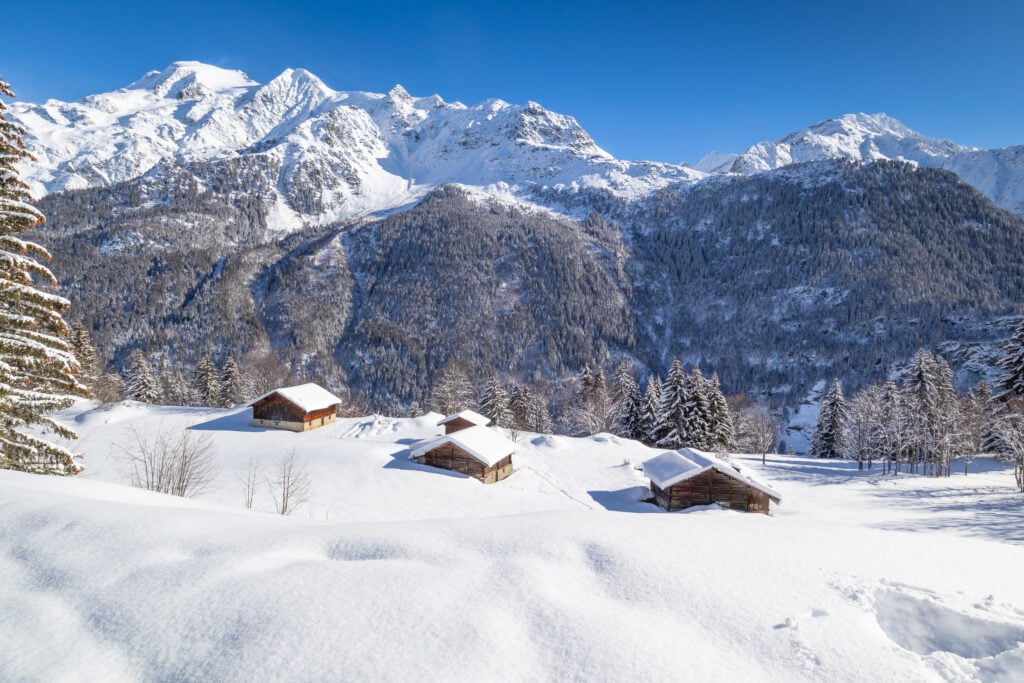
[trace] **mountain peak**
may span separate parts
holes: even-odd
[[[927,165],[938,165],[942,160],[959,153],[974,150],[947,140],[927,137],[911,129],[897,119],[884,113],[852,113],[821,121],[804,129],[790,133],[776,140],[763,142],[752,146],[736,159],[729,170],[739,173],[755,173],[775,169],[789,164],[831,159],[848,159],[859,161],[894,159],[910,161]]]
[[[140,79],[127,86],[127,90],[150,90],[162,97],[179,97],[184,93],[188,97],[188,90],[196,93],[207,92],[216,92],[259,85],[242,71],[226,69],[196,61],[175,61],[161,71],[150,71]]]

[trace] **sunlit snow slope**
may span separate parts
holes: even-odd
[[[645,482],[633,466],[652,451],[607,435],[583,439],[522,434],[513,476],[493,486],[407,461],[409,443],[434,432],[437,417],[347,419],[304,435],[249,428],[247,411],[155,408],[130,403],[95,412],[83,404],[63,416],[80,430],[88,468],[83,476],[61,480],[0,471],[0,680],[480,680],[1011,681],[1024,674],[1024,534],[1024,520],[1009,470],[978,460],[975,473],[940,479],[861,473],[847,463],[772,456],[763,468],[756,457],[732,456],[783,492],[784,502],[771,517],[709,508],[669,514],[641,501]],[[184,500],[125,487],[121,446],[131,446],[133,434],[178,433],[187,426],[212,438],[222,475],[198,500]],[[243,509],[240,476],[252,462],[269,476],[276,461],[294,452],[314,481],[311,501],[289,518]],[[254,506],[266,511],[270,495],[263,491]]]

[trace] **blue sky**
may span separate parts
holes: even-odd
[[[710,150],[735,151],[835,115],[856,111],[887,112],[924,134],[987,148],[1024,143],[1024,1],[938,0],[843,3],[819,2],[539,2],[338,2],[226,1],[54,2],[12,3],[3,10],[8,29],[0,46],[0,72],[23,100],[72,99],[122,86],[173,61],[191,59],[243,70],[262,83],[289,67],[309,68],[333,88],[385,91],[398,82],[413,93],[472,103],[494,96],[519,104],[532,99],[551,109],[575,116],[603,147],[622,158],[694,162]]]

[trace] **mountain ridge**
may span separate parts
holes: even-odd
[[[1024,145],[987,151],[920,134],[888,114],[847,114],[825,120],[773,140],[755,143],[739,154],[712,152],[694,164],[619,160],[600,147],[574,117],[550,111],[531,100],[522,106],[491,98],[474,105],[445,101],[438,95],[415,97],[399,84],[386,93],[334,90],[306,69],[288,69],[262,85],[242,72],[191,61],[181,61],[144,75],[124,88],[70,102],[12,103],[11,116],[29,130],[28,143],[38,161],[23,168],[35,197],[58,191],[110,185],[150,175],[157,181],[172,167],[260,156],[275,228],[286,230],[371,215],[409,205],[443,184],[458,184],[525,203],[538,203],[538,191],[565,189],[607,193],[618,200],[633,201],[669,185],[698,183],[710,177],[755,174],[802,162],[841,158],[857,161],[900,160],[953,171],[1002,207],[1024,215]]]

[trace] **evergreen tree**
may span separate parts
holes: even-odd
[[[170,377],[168,394],[166,398],[167,403],[171,405],[182,406],[194,406],[198,404],[198,397],[194,387],[181,372],[176,372]]]
[[[90,335],[80,321],[76,321],[71,328],[71,343],[74,354],[79,363],[80,369],[80,383],[92,391],[99,374],[99,363],[97,351],[92,344]]]
[[[996,400],[1004,402],[1024,397],[1024,322],[1022,322],[1013,335],[1002,347],[1002,355],[997,365],[1003,371],[996,383],[994,392]]]
[[[160,402],[161,398],[160,386],[157,380],[153,375],[148,362],[141,350],[137,349],[130,358],[125,385],[125,394],[126,398],[147,403],[156,404]]]
[[[658,419],[662,395],[662,384],[660,378],[653,376],[648,379],[643,400],[642,417],[640,428],[641,435],[640,440],[647,445],[654,445],[657,440]]]
[[[728,403],[721,389],[718,375],[714,372],[709,387],[709,399],[711,411],[711,427],[710,432],[711,440],[709,444],[710,450],[727,450],[733,443],[735,434],[734,423]]]
[[[686,378],[685,399],[683,413],[684,435],[683,446],[704,450],[712,450],[714,438],[712,434],[713,426],[712,405],[710,393],[710,384],[703,376],[699,367],[695,367],[692,376]]]
[[[32,206],[27,185],[19,178],[18,163],[33,160],[24,145],[25,130],[7,120],[4,97],[14,98],[9,85],[0,78],[0,445],[0,468],[52,474],[73,474],[80,471],[70,451],[38,437],[27,434],[21,429],[34,425],[65,439],[76,438],[74,432],[47,417],[51,411],[68,407],[73,403],[73,395],[84,395],[88,391],[76,378],[80,370],[68,337],[70,331],[62,317],[70,305],[67,299],[36,289],[36,279],[57,285],[54,275],[34,258],[50,259],[50,254],[42,247],[19,236],[45,220],[41,212]]]
[[[534,393],[531,401],[530,416],[530,431],[543,434],[547,434],[552,432],[552,424],[548,404],[545,398],[538,393]]]
[[[533,406],[533,397],[526,386],[515,384],[513,386],[509,402],[509,406],[511,413],[511,426],[516,429],[525,430],[531,429],[531,414]]]
[[[842,456],[847,415],[846,406],[838,378],[834,380],[831,387],[821,404],[815,430],[810,443],[809,455],[821,458],[837,458]]]
[[[205,356],[199,363],[196,370],[195,383],[195,391],[202,406],[218,406],[221,399],[221,390],[220,375],[210,356]]]
[[[638,385],[631,375],[629,363],[623,362],[617,369],[615,377],[615,389],[613,393],[614,407],[614,428],[617,434],[625,438],[634,439],[642,439],[643,404]]]
[[[679,360],[675,358],[662,388],[655,429],[655,445],[662,448],[677,449],[689,444],[689,428],[687,410],[687,404],[690,400],[691,383]]]
[[[246,386],[247,384],[240,368],[233,357],[229,356],[226,360],[221,378],[220,395],[220,405],[224,407],[230,407],[244,402],[249,398]]]
[[[480,397],[479,406],[480,413],[492,420],[495,426],[502,427],[510,426],[512,414],[509,408],[509,401],[507,392],[501,384],[496,374],[486,385]]]

